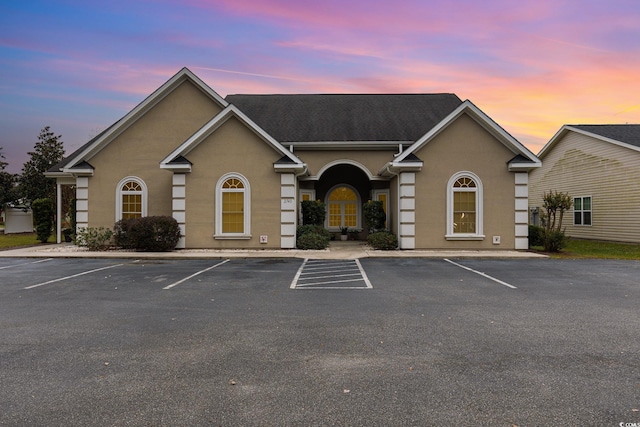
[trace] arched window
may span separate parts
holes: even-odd
[[[250,238],[250,190],[248,181],[242,175],[236,174],[227,174],[220,179],[216,187],[216,238]]]
[[[358,196],[355,190],[345,185],[334,187],[330,192],[327,198],[328,214],[328,228],[332,229],[336,229],[340,227],[348,227],[357,228],[359,225],[359,209]]]
[[[136,218],[147,216],[147,189],[144,181],[137,177],[127,177],[119,181],[116,192],[116,221],[123,219]]]
[[[480,240],[484,238],[483,231],[483,207],[482,184],[479,178],[474,174],[470,172],[459,172],[451,177],[448,183],[447,194],[447,229],[446,238],[450,240]]]

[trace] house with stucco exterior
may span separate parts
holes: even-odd
[[[46,173],[61,185],[75,186],[77,227],[110,227],[124,217],[167,215],[176,219],[183,233],[179,248],[295,248],[301,200],[321,200],[327,204],[326,228],[337,232],[341,227],[364,228],[362,205],[369,200],[382,200],[387,216],[387,227],[397,235],[401,249],[528,249],[529,172],[542,166],[538,158],[470,101],[463,101],[453,94],[360,94],[230,95],[223,98],[185,67],[118,121],[74,152]]]
[[[533,223],[537,222],[542,208],[542,199],[545,192],[555,191],[567,193],[572,197],[573,203],[571,211],[565,217],[563,224],[566,228],[566,234],[572,237],[588,239],[640,243],[640,158],[640,125],[635,124],[601,125],[564,125],[539,152],[538,156],[543,162],[543,166],[530,173],[530,208]]]

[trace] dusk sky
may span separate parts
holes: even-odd
[[[44,125],[63,138],[67,155],[116,121],[186,65],[221,96],[238,93],[453,93],[473,103],[536,154],[563,124],[640,123],[640,2],[636,0],[497,0],[395,0],[330,0],[316,1],[294,0],[102,0],[0,0],[0,146],[12,173],[19,173]]]

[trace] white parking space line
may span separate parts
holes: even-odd
[[[124,265],[125,264],[118,264],[87,271],[73,275],[60,278],[56,279],[50,280],[49,281],[26,287],[23,289],[31,289],[43,286],[49,284],[61,281],[68,279],[73,278],[92,273]]]
[[[167,290],[187,281],[188,280],[201,274],[211,270],[230,261],[230,259],[226,259],[226,260],[202,270],[195,273],[174,283],[167,286],[163,288],[163,290]]]
[[[305,267],[309,260],[308,258],[305,258],[302,264],[298,270],[291,283],[290,288],[291,289],[295,289],[298,281]]]
[[[470,268],[452,261],[448,259],[443,259],[446,261],[450,263],[459,267],[477,274],[512,289],[517,289],[516,287],[510,284],[505,282],[479,271]]]
[[[40,263],[49,261],[53,259],[54,258],[49,258],[47,259],[39,260],[26,263],[12,265],[0,267],[0,270],[5,269],[21,266],[27,265]]]
[[[303,263],[300,267],[290,285],[290,289],[369,289],[373,288],[358,259],[351,260],[327,262],[305,259]],[[364,286],[326,286],[355,282],[364,282]]]

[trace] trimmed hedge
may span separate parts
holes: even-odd
[[[31,206],[33,214],[33,219],[37,236],[37,240],[43,243],[47,242],[52,233],[54,214],[54,205],[51,199],[47,198],[41,198],[33,201]]]
[[[309,250],[316,250],[325,249],[329,246],[330,240],[330,232],[322,227],[317,225],[302,225],[297,228],[296,237],[297,235],[296,246],[298,249]]]
[[[538,246],[544,246],[544,228],[537,226],[533,225],[529,225],[528,230],[529,247]]]
[[[301,222],[305,225],[317,225],[321,226],[324,222],[326,214],[326,208],[325,204],[319,201],[306,200],[301,202],[302,219],[304,220]]]
[[[379,231],[373,233],[369,235],[367,239],[368,243],[373,249],[382,250],[395,250],[398,246],[398,241],[396,235],[389,231]]]
[[[101,251],[108,250],[111,245],[111,240],[113,236],[113,232],[111,229],[103,227],[82,227],[77,231],[75,243],[81,247],[86,247],[91,251]]]
[[[384,230],[385,227],[386,215],[384,211],[383,202],[381,201],[374,201],[370,200],[363,205],[363,215],[367,226],[370,232],[376,232],[374,231]]]
[[[127,249],[132,249],[137,251],[156,252],[164,252],[174,250],[181,236],[181,232],[178,223],[174,218],[167,216],[149,216],[151,217],[132,218],[124,219],[117,222],[114,227],[114,235],[115,245]]]

